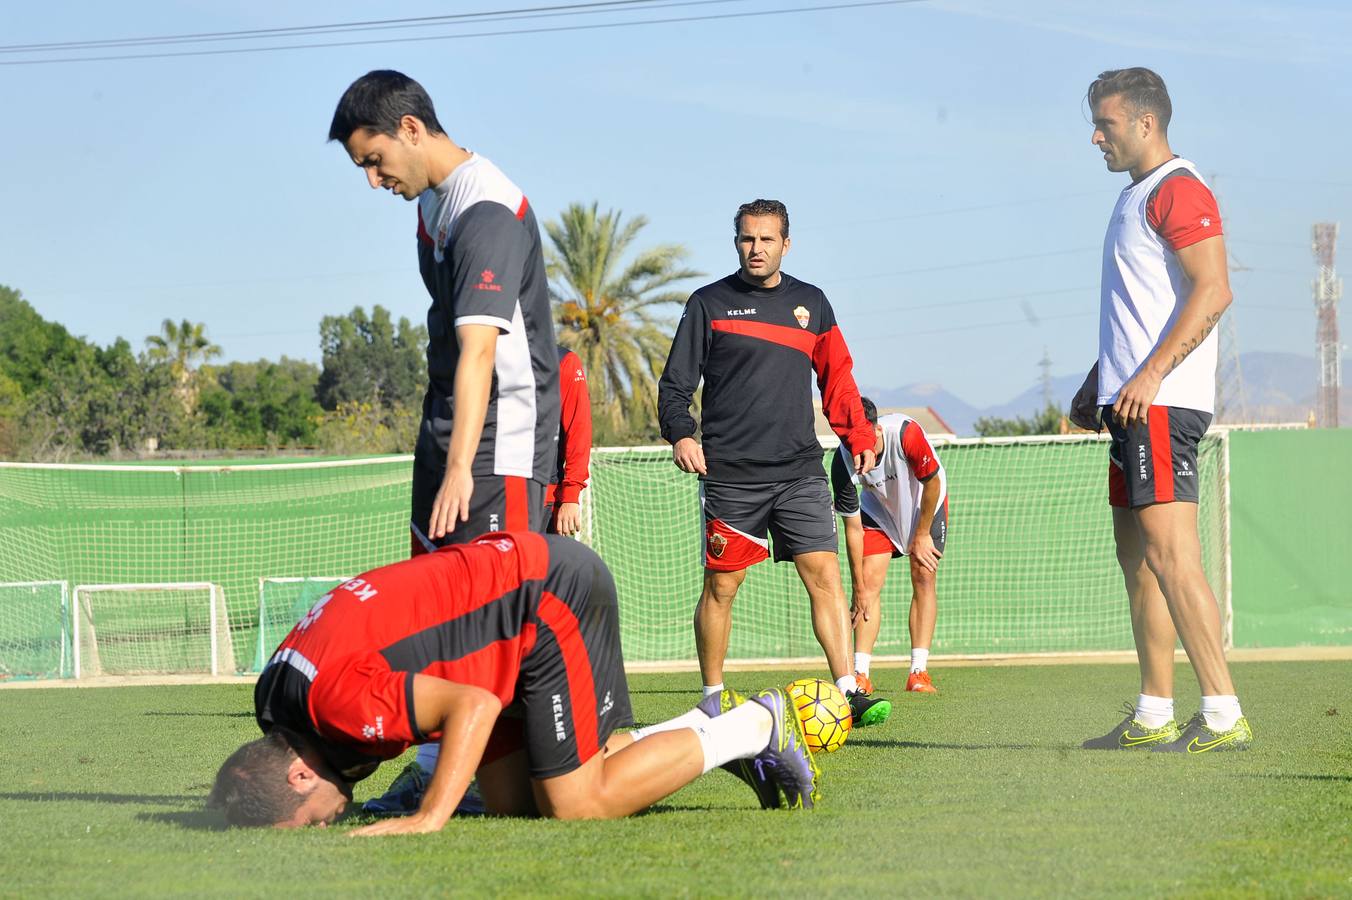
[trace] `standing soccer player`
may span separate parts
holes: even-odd
[[[580,360],[574,352],[560,345],[558,349],[561,418],[558,434],[557,467],[545,494],[545,519],[547,532],[574,536],[581,530],[580,493],[588,484],[592,431],[591,409],[587,380]]]
[[[341,142],[372,188],[384,188],[418,205],[417,247],[420,271],[432,301],[427,316],[429,382],[415,454],[411,527],[415,554],[501,528],[542,530],[543,493],[553,474],[558,415],[558,366],[538,224],[524,193],[488,160],[453,143],[438,121],[430,98],[417,82],[398,72],[378,69],[358,79],[344,93],[333,116],[328,139]]]
[[[693,293],[684,310],[658,387],[661,434],[673,447],[673,461],[683,471],[700,475],[705,535],[703,589],[695,611],[695,637],[706,696],[723,691],[723,672],[731,626],[731,606],[748,567],[768,557],[767,534],[773,536],[775,561],[792,559],[810,597],[814,632],[825,652],[832,676],[850,701],[856,722],[867,725],[886,720],[892,704],[860,691],[849,662],[848,615],[838,567],[836,529],[821,447],[815,435],[810,383],[815,373],[825,415],[852,455],[852,468],[866,472],[874,465],[874,435],[863,413],[852,372],[852,360],[823,291],[780,271],[781,258],[790,247],[787,209],[778,201],[758,200],[741,206],[733,220],[740,270]],[[696,424],[689,407],[702,377],[702,445],[695,440]]]
[[[831,474],[836,510],[844,519],[847,554],[853,585],[854,669],[861,688],[871,693],[870,665],[881,622],[880,598],[891,558],[909,556],[912,597],[910,608],[911,666],[905,689],[910,692],[936,693],[927,664],[937,616],[937,569],[947,543],[948,503],[946,472],[919,422],[899,412],[879,418],[875,405],[867,398],[861,398],[865,416],[874,429],[877,466],[863,475],[853,474],[843,445],[833,458]]]
[[[1219,608],[1203,571],[1197,519],[1198,486],[1197,449],[1214,409],[1217,340],[1212,331],[1231,301],[1222,226],[1216,201],[1191,162],[1172,154],[1166,134],[1173,109],[1163,80],[1150,69],[1132,68],[1103,72],[1086,93],[1093,117],[1092,143],[1102,151],[1108,170],[1131,174],[1112,213],[1104,243],[1098,359],[1072,403],[1071,418],[1080,427],[1097,428],[1100,420],[1111,430],[1109,492],[1117,554],[1124,574],[1141,674],[1141,692],[1131,713],[1106,736],[1085,741],[1085,749],[1134,749],[1194,753],[1248,749],[1253,737],[1234,690],[1224,653]],[[1201,686],[1201,711],[1180,730],[1173,710],[1173,655],[1179,638]]]
[[[539,228],[525,194],[488,160],[453,143],[438,120],[431,100],[420,84],[399,72],[379,69],[360,77],[345,91],[333,115],[328,139],[341,142],[372,188],[384,188],[418,205],[417,244],[420,273],[432,300],[427,316],[429,380],[415,452],[412,485],[411,545],[414,556],[497,529],[544,529],[543,496],[553,475],[558,415],[558,367]],[[422,747],[418,759],[377,804],[385,813],[415,809],[425,778],[435,765],[437,745]]]

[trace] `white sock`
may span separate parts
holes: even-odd
[[[687,728],[695,728],[709,721],[710,717],[697,707],[673,719],[641,728],[634,729],[630,733],[635,742],[645,737],[662,732]]]
[[[769,710],[758,703],[748,702],[714,718],[705,718],[704,722],[693,728],[700,741],[704,756],[703,772],[707,772],[716,767],[735,759],[752,757],[764,750],[769,741],[773,722]]]
[[[714,685],[703,685],[703,696],[707,697],[713,694],[719,693],[725,689],[722,681]]]
[[[1148,728],[1159,728],[1175,718],[1173,698],[1159,697],[1141,693],[1136,702],[1133,719]]]
[[[862,674],[867,676],[869,674],[871,661],[871,653],[854,652],[854,668],[856,673]]]
[[[911,672],[922,672],[927,670],[927,664],[929,652],[929,648],[913,648],[911,652]]]
[[[844,694],[848,695],[858,690],[858,684],[856,679],[853,674],[849,674],[840,678],[836,679],[835,684]]]
[[[1201,711],[1206,721],[1207,727],[1214,731],[1222,732],[1231,730],[1237,721],[1243,715],[1236,695],[1201,696]]]
[[[419,766],[430,775],[435,769],[439,756],[439,743],[426,743],[418,746],[415,759]]]

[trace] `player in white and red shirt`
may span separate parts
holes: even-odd
[[[913,592],[909,617],[911,644],[911,668],[905,690],[928,693],[936,692],[926,665],[937,616],[936,575],[945,548],[948,526],[947,474],[919,422],[899,412],[879,418],[875,405],[867,398],[862,398],[864,413],[874,430],[877,465],[862,476],[853,475],[843,446],[833,459],[831,474],[837,513],[843,517],[847,552],[853,587],[852,617],[854,629],[856,678],[867,692],[874,691],[869,675],[872,651],[881,626],[880,601],[890,559],[908,555]]]
[[[1103,72],[1090,86],[1087,97],[1093,116],[1093,143],[1102,151],[1109,171],[1130,173],[1132,181],[1122,192],[1110,218],[1104,245],[1098,359],[1072,403],[1071,419],[1081,427],[1096,428],[1101,420],[1111,430],[1109,488],[1118,558],[1124,574],[1141,674],[1141,691],[1133,711],[1107,735],[1084,742],[1085,749],[1141,749],[1193,753],[1248,749],[1253,735],[1235,694],[1224,654],[1220,610],[1203,571],[1197,521],[1198,484],[1197,449],[1214,409],[1217,322],[1231,301],[1222,224],[1216,201],[1192,163],[1173,154],[1166,135],[1172,108],[1163,80],[1150,69],[1136,68]],[[1175,642],[1180,639],[1201,686],[1201,711],[1180,730],[1173,711],[1173,662]]]

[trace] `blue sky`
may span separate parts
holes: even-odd
[[[867,388],[936,381],[977,406],[1005,401],[1036,381],[1045,347],[1057,375],[1088,368],[1096,349],[1099,253],[1106,217],[1126,177],[1105,172],[1081,101],[1088,82],[1102,69],[1147,64],[1166,77],[1175,105],[1172,146],[1215,179],[1234,259],[1235,321],[1240,349],[1312,353],[1310,225],[1342,220],[1344,269],[1352,271],[1352,174],[1347,167],[1352,97],[1352,8],[1338,2],[1075,3],[940,0],[894,6],[610,29],[203,57],[0,66],[1,164],[0,282],[20,289],[40,313],[101,344],[123,335],[139,348],[165,317],[203,322],[228,359],[317,358],[320,317],[378,303],[418,321],[428,302],[416,270],[413,205],[366,187],[362,175],[324,135],[336,100],[350,81],[370,68],[397,67],[425,83],[452,138],[492,159],[522,186],[543,219],[578,200],[649,217],[641,243],[682,242],[710,281],[735,269],[730,218],[738,203],[763,195],[789,204],[794,244],[784,268],[826,289]],[[348,22],[529,6],[504,0],[299,4],[156,2],[117,5],[52,1],[7,10],[4,45]],[[662,17],[792,8],[839,0],[749,0],[647,12]],[[461,28],[460,32],[550,25],[536,22]],[[590,21],[633,21],[637,14],[606,14]],[[455,28],[385,32],[426,37]],[[0,62],[39,58],[31,53],[0,53]]]

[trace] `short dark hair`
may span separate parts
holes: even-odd
[[[218,773],[207,803],[208,808],[224,808],[226,822],[232,826],[255,827],[270,827],[290,818],[302,804],[304,797],[291,786],[288,777],[291,764],[296,758],[300,740],[298,736],[284,728],[274,728],[261,738],[241,746],[225,761]]]
[[[779,217],[781,225],[781,238],[787,238],[789,234],[789,220],[787,210],[783,203],[777,200],[757,199],[749,203],[742,204],[738,209],[734,219],[734,232],[739,235],[742,217],[747,215],[756,216],[774,215]]]
[[[876,425],[878,421],[878,413],[875,405],[868,397],[861,397],[861,403],[867,420],[871,425]]]
[[[343,94],[334,113],[327,139],[345,144],[355,131],[362,128],[392,137],[397,134],[400,122],[405,115],[411,115],[421,120],[431,135],[444,133],[435,113],[432,101],[420,83],[397,71],[391,70],[374,70],[354,81]]]
[[[1171,101],[1164,80],[1155,72],[1143,66],[1123,69],[1103,71],[1090,85],[1086,95],[1091,111],[1095,103],[1108,96],[1121,95],[1133,118],[1148,112],[1154,114],[1162,132],[1166,134],[1172,113]]]

